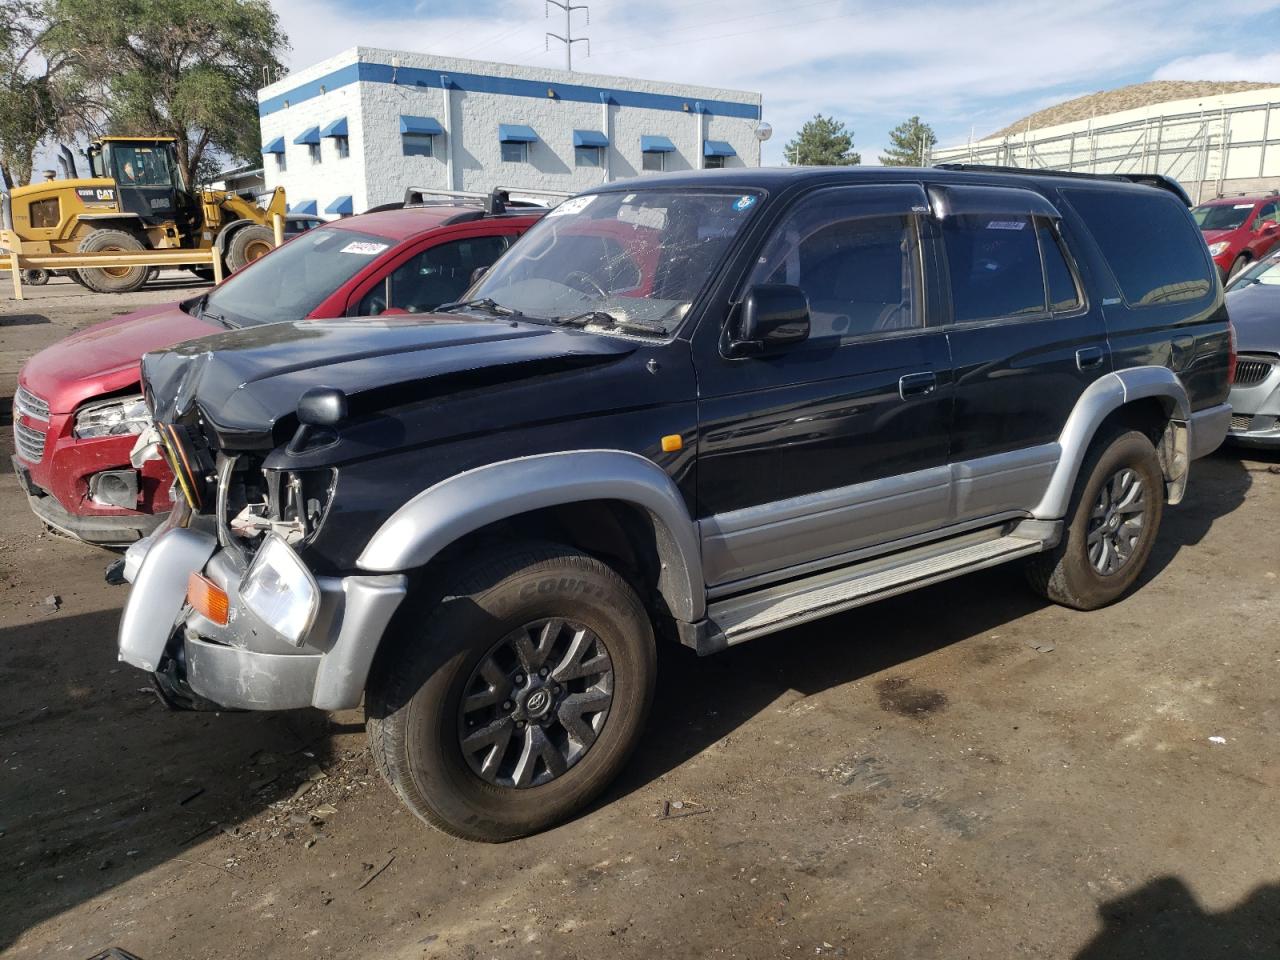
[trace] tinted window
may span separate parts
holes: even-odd
[[[828,347],[849,338],[922,326],[917,240],[914,220],[908,216],[858,216],[861,204],[856,199],[825,191],[801,202],[771,236],[748,283],[788,284],[800,287],[808,298],[811,314],[811,332],[808,344]]]
[[[1153,190],[1149,192],[1067,190],[1066,194],[1085,222],[1107,261],[1128,303],[1132,305],[1150,305],[1198,299],[1212,290],[1212,278],[1202,239],[1197,235],[1183,208],[1171,196]]]
[[[391,307],[411,313],[428,312],[444,303],[457,301],[471,284],[471,276],[476,269],[491,266],[506,249],[508,238],[501,236],[468,238],[436,245],[416,255],[390,273],[361,299],[354,314],[362,316],[378,315]]]
[[[1042,313],[1046,308],[1045,286],[1035,231],[1030,217],[1007,214],[964,214],[945,218],[942,222],[942,233],[947,259],[955,322],[960,323]]]
[[[1080,299],[1075,280],[1070,269],[1059,240],[1051,225],[1044,221],[1037,221],[1039,238],[1044,259],[1046,277],[1048,284],[1050,308],[1055,311],[1067,310],[1079,305]]]
[[[1255,221],[1255,227],[1262,222],[1267,222],[1271,221],[1280,222],[1280,205],[1274,203],[1270,203],[1263,206],[1260,210]]]
[[[1192,212],[1197,225],[1203,230],[1231,230],[1240,227],[1249,216],[1254,205],[1251,201],[1241,204],[1213,204],[1196,207]]]

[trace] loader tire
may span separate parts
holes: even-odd
[[[257,224],[252,224],[239,229],[232,237],[227,247],[225,262],[229,272],[235,272],[274,249],[274,233],[270,228]]]
[[[90,289],[100,293],[126,293],[139,289],[148,279],[150,268],[143,266],[79,269],[80,282]],[[133,253],[146,251],[146,246],[135,236],[122,230],[102,229],[91,233],[79,244],[78,252],[83,253],[114,251]]]

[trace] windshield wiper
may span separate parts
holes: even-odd
[[[595,325],[622,332],[636,332],[663,337],[666,333],[666,328],[662,325],[624,318],[620,318],[606,311],[590,310],[582,313],[552,321],[558,326],[582,326]]]
[[[521,311],[501,304],[491,298],[482,298],[473,300],[451,302],[436,307],[434,312],[440,313],[467,308],[484,310],[493,314],[501,316],[523,317],[524,315]]]

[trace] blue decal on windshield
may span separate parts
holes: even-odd
[[[734,210],[741,212],[745,211],[752,207],[756,201],[756,196],[746,195],[734,202],[733,206]]]

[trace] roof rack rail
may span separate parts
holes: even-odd
[[[445,202],[449,199],[459,199],[476,200],[482,202],[486,214],[496,215],[505,213],[508,207],[530,207],[539,205],[518,199],[512,201],[512,194],[534,197],[545,197],[560,200],[575,196],[572,192],[549,190],[538,188],[508,187],[495,187],[491,192],[462,191],[420,187],[411,187],[406,190],[403,207],[421,205],[432,202],[426,198],[435,197],[443,198],[439,202]]]
[[[1179,182],[1172,177],[1161,174],[1147,173],[1131,173],[1099,174],[1041,168],[1037,169],[995,165],[974,164],[959,162],[951,163],[937,163],[935,168],[956,171],[983,172],[1035,176],[1054,176],[1141,184],[1166,190],[1174,195],[1187,207],[1193,206],[1191,199]]]

